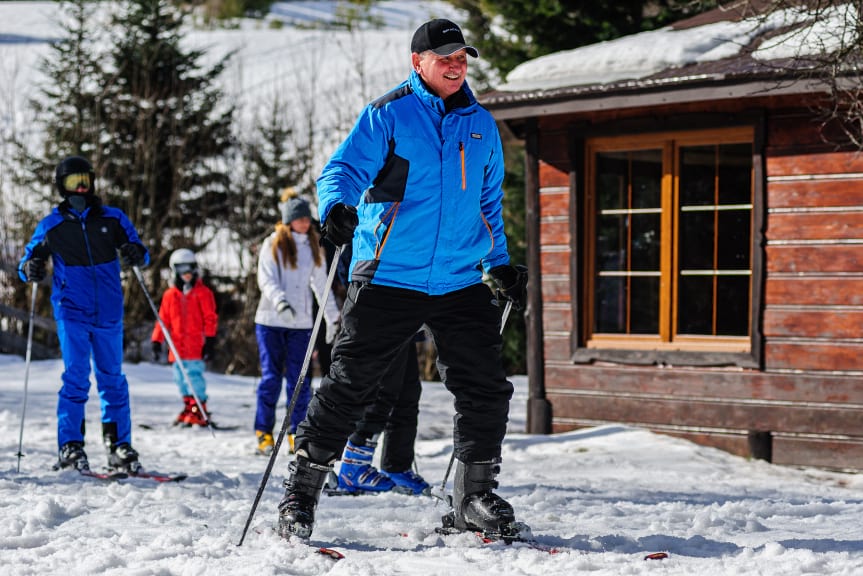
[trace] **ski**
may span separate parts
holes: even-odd
[[[149,479],[160,483],[173,482],[179,482],[188,478],[188,474],[181,473],[179,474],[170,474],[141,470],[136,473],[128,475],[127,476],[131,478],[136,478]]]
[[[397,486],[390,490],[386,491],[374,491],[358,489],[353,491],[340,488],[331,488],[327,485],[325,485],[322,492],[328,496],[370,496],[389,493],[400,494],[408,496],[425,496],[432,497],[434,496],[426,491],[417,494],[405,488]]]
[[[206,429],[208,426],[190,425],[181,424],[175,422],[170,425],[170,427],[161,425],[157,425],[145,423],[141,423],[137,424],[138,428],[146,430],[166,430],[170,428],[177,428],[192,429],[197,428]],[[238,425],[224,425],[216,424],[211,421],[210,425],[214,430],[223,431],[233,431],[238,430],[242,427]]]
[[[497,532],[467,531],[473,534],[481,544],[489,544],[502,543],[508,546],[522,546],[551,554],[556,554],[560,552],[558,548],[541,542],[532,536],[506,535]],[[466,532],[455,528],[445,527],[436,527],[435,532],[444,536],[467,533]]]
[[[100,472],[87,469],[78,470],[80,475],[86,477],[104,481],[115,481],[125,479],[129,477],[127,473],[118,471],[112,472]]]
[[[332,559],[337,561],[345,558],[344,554],[332,548],[324,547],[318,547],[317,553],[327,556]]]
[[[356,497],[366,495],[371,495],[378,494],[377,492],[363,491],[351,491],[340,489],[333,489],[324,487],[323,491],[328,497],[347,496],[354,496]]]

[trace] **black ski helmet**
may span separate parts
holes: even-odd
[[[70,174],[77,174],[88,173],[90,177],[90,186],[88,194],[95,194],[95,173],[93,167],[89,161],[82,157],[78,156],[69,156],[61,160],[58,164],[55,171],[55,185],[62,197],[66,198],[69,194],[63,185],[63,179]]]

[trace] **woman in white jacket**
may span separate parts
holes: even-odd
[[[261,294],[255,317],[256,331],[262,374],[257,390],[257,405],[255,423],[258,453],[269,455],[274,447],[273,435],[276,407],[280,397],[284,380],[288,405],[293,395],[305,357],[313,328],[312,301],[313,293],[319,303],[323,300],[326,287],[327,273],[325,252],[320,245],[318,232],[311,226],[311,211],[308,201],[298,197],[291,187],[284,192],[279,205],[282,215],[281,222],[276,224],[274,232],[263,241],[258,258],[257,279]],[[307,373],[290,419],[289,440],[292,449],[294,431],[305,416],[311,397],[311,379]],[[332,342],[339,320],[339,312],[333,297],[329,293],[324,310],[327,340]]]

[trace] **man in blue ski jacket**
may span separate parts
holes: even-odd
[[[103,205],[95,193],[95,174],[91,163],[80,156],[70,156],[60,161],[55,172],[55,185],[64,200],[38,224],[18,267],[19,278],[26,282],[40,282],[46,276],[46,261],[50,255],[53,264],[52,303],[65,368],[57,406],[59,458],[56,468],[90,469],[85,449],[85,409],[90,387],[91,357],[94,364],[101,409],[103,439],[108,455],[109,468],[134,474],[141,469],[137,452],[131,447],[131,421],[128,382],[122,370],[123,348],[123,294],[120,278],[120,259],[128,266],[143,266],[149,263],[149,255],[131,222],[120,209]]]
[[[491,289],[483,283],[483,272],[488,273],[518,309],[524,304],[527,275],[509,263],[502,213],[504,165],[499,133],[492,115],[478,104],[465,80],[468,55],[478,57],[477,49],[466,45],[460,28],[449,20],[437,19],[424,23],[414,34],[411,46],[412,73],[405,82],[365,107],[348,137],[333,154],[318,180],[319,207],[325,237],[338,246],[352,242],[351,280],[342,313],[342,329],[334,343],[332,364],[296,433],[296,459],[290,465],[285,495],[279,506],[279,533],[284,537],[309,538],[322,485],[367,405],[374,399],[380,378],[425,322],[435,339],[440,376],[455,397],[454,448],[457,464],[454,480],[453,511],[448,517],[449,528],[509,535],[516,525],[512,506],[495,493],[512,389],[501,364],[501,311]]]

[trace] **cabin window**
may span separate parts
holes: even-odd
[[[586,341],[587,347],[748,352],[751,346],[753,202],[753,138],[752,129],[728,129],[695,134],[665,134],[633,138],[598,138],[587,141],[588,169],[586,224],[587,256]]]

